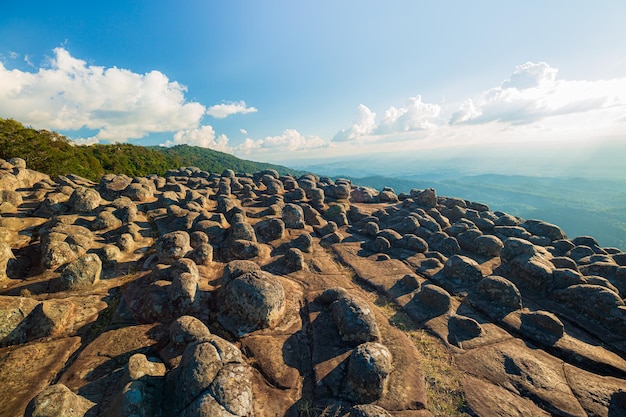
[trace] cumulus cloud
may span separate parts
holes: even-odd
[[[439,116],[441,109],[439,105],[422,102],[421,96],[417,95],[408,99],[404,107],[398,108],[391,106],[385,113],[376,131],[383,134],[414,131],[428,129],[435,126],[434,119]]]
[[[306,137],[294,129],[286,129],[282,135],[274,136],[268,136],[262,139],[255,140],[248,138],[240,145],[234,149],[238,153],[247,155],[255,150],[259,150],[267,152],[290,152],[313,149],[320,148],[328,146],[328,143],[318,136],[312,136]]]
[[[356,116],[353,124],[350,128],[339,131],[334,137],[332,141],[339,142],[353,141],[361,137],[370,134],[375,130],[376,126],[375,120],[376,114],[370,110],[367,106],[360,104],[357,109]]]
[[[232,154],[233,150],[229,145],[229,140],[227,136],[223,134],[216,137],[216,133],[211,125],[205,125],[198,128],[179,131],[173,135],[173,139],[161,145],[162,146],[171,146],[183,144],[211,149]]]
[[[207,110],[201,103],[185,101],[186,87],[174,81],[170,81],[163,73],[156,71],[140,74],[124,69],[88,65],[85,61],[73,57],[65,48],[54,48],[54,56],[46,67],[39,68],[37,72],[9,70],[0,62],[0,114],[19,120],[27,124],[58,130],[71,131],[87,128],[98,132],[87,141],[117,141],[121,142],[159,132],[170,132],[196,128]]]
[[[579,114],[600,110],[609,111],[626,111],[626,78],[594,81],[574,80],[563,80],[557,79],[558,70],[543,62],[539,63],[529,62],[517,67],[511,77],[500,85],[483,93],[477,104],[468,100],[450,117],[450,124],[480,124],[492,122],[498,122],[515,125],[532,123],[556,116]]]
[[[386,110],[380,123],[376,123],[376,114],[363,104],[359,105],[354,123],[350,128],[339,131],[333,138],[333,142],[349,142],[366,138],[375,139],[384,136],[424,130],[430,129],[435,127],[440,123],[439,116],[442,108],[437,104],[424,103],[420,95],[409,98],[404,106],[399,108],[392,106]]]
[[[231,115],[238,114],[244,114],[253,113],[258,111],[258,109],[254,107],[247,107],[245,101],[240,101],[236,102],[232,102],[224,103],[216,105],[209,107],[206,113],[212,117],[220,119],[225,118]]]

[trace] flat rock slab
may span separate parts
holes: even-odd
[[[476,377],[481,378],[530,400],[551,414],[583,417],[587,415],[569,386],[563,367],[563,362],[538,349],[529,347],[522,341],[518,339],[513,339],[504,342],[472,350],[456,357],[457,365],[464,371]]]
[[[333,245],[333,249],[344,263],[348,265],[355,271],[359,278],[391,297],[396,298],[401,296],[411,291],[411,289],[406,288],[400,280],[406,275],[418,276],[408,266],[398,259],[375,260],[377,258],[367,257],[363,251],[361,243],[351,243],[349,244],[337,244]]]
[[[80,337],[71,337],[19,346],[0,349],[0,398],[0,416],[22,416],[30,400],[56,379],[57,375],[65,367],[69,357],[80,347]]]
[[[589,415],[606,417],[621,416],[626,416],[626,379],[621,379],[596,375],[589,372],[583,371],[567,364],[564,369],[572,390],[579,400],[582,406]]]
[[[463,378],[462,383],[468,402],[471,407],[479,416],[518,417],[549,417],[551,414],[540,408],[534,403],[528,399],[521,397],[506,389],[470,375],[467,375]]]
[[[109,400],[113,390],[121,377],[130,357],[137,353],[143,353],[149,356],[156,356],[155,344],[167,337],[167,329],[156,324],[131,326],[105,332],[85,347],[76,359],[60,378],[58,382],[66,385],[69,389],[98,404],[98,409],[107,409],[108,403],[104,400]]]

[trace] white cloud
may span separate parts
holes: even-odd
[[[231,115],[238,114],[244,114],[253,113],[258,111],[258,109],[254,107],[247,107],[245,101],[240,101],[236,102],[232,102],[224,103],[216,105],[209,107],[206,113],[212,117],[220,119],[225,118]]]
[[[145,136],[150,133],[175,131],[196,128],[207,109],[198,102],[185,102],[186,87],[174,81],[170,81],[162,72],[154,71],[141,75],[124,69],[88,65],[85,61],[72,57],[68,51],[61,47],[54,49],[54,56],[47,67],[40,68],[35,73],[6,69],[0,62],[0,114],[34,126],[67,131],[79,130],[85,128],[98,131],[89,141],[124,141]]]
[[[359,140],[377,140],[384,137],[387,141],[395,135],[400,135],[405,137],[407,132],[413,132],[426,130],[434,128],[441,123],[439,116],[441,112],[441,107],[436,104],[424,103],[419,95],[408,99],[404,107],[397,108],[393,106],[389,107],[385,112],[383,117],[378,125],[375,120],[377,114],[373,112],[366,106],[361,103],[357,110],[357,114],[354,123],[350,128],[339,131],[333,138],[333,142],[349,142]]]
[[[244,135],[244,136],[248,135],[248,134],[247,130],[242,128],[241,130],[240,128],[240,133]]]
[[[229,145],[229,140],[227,136],[222,134],[216,137],[216,134],[212,126],[208,125],[204,125],[194,129],[183,130],[175,133],[173,136],[173,140],[168,141],[160,146],[171,146],[183,144],[211,149],[232,154],[233,150]]]
[[[421,96],[417,95],[408,99],[405,106],[400,108],[396,108],[392,106],[385,112],[384,116],[375,132],[384,134],[400,132],[406,132],[429,129],[435,126],[434,119],[439,116],[441,109],[439,105],[422,102]]]
[[[338,142],[354,141],[363,136],[371,134],[376,127],[375,118],[376,114],[370,110],[367,106],[360,104],[357,109],[355,120],[353,124],[350,128],[342,130],[334,136],[333,141]]]
[[[553,117],[574,114],[580,114],[600,110],[611,113],[626,112],[626,78],[594,81],[564,80],[557,79],[558,70],[543,62],[537,64],[529,62],[516,68],[511,77],[499,86],[484,92],[476,105],[471,101],[465,102],[457,112],[453,113],[450,120],[451,124],[467,123],[478,124],[497,122],[512,125],[519,125],[541,121]]]
[[[328,143],[318,136],[312,136],[306,137],[301,134],[295,129],[286,129],[281,136],[268,136],[262,139],[255,140],[248,138],[240,145],[234,149],[238,153],[248,155],[253,151],[269,152],[276,153],[293,152],[327,147]]]

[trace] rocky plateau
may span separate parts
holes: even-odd
[[[190,166],[140,178],[108,174],[95,183],[72,174],[52,179],[27,167],[23,159],[0,160],[0,416],[366,416],[425,417],[445,415],[494,416],[626,416],[626,252],[600,246],[592,236],[568,238],[558,226],[538,220],[525,220],[464,199],[438,196],[433,188],[397,195],[393,189],[374,190],[343,181],[308,174],[295,179],[270,170],[253,174],[211,173]],[[452,364],[449,375],[433,375],[425,345],[416,341],[423,334]],[[446,390],[436,390],[445,378],[458,380],[461,405],[444,412],[436,405]]]

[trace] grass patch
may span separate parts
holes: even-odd
[[[375,300],[375,304],[389,320],[390,324],[406,333],[422,356],[420,367],[426,383],[428,406],[428,410],[436,417],[471,417],[461,382],[461,373],[456,366],[453,356],[439,339],[423,329],[419,329],[411,318],[394,303],[383,297],[379,297]]]

